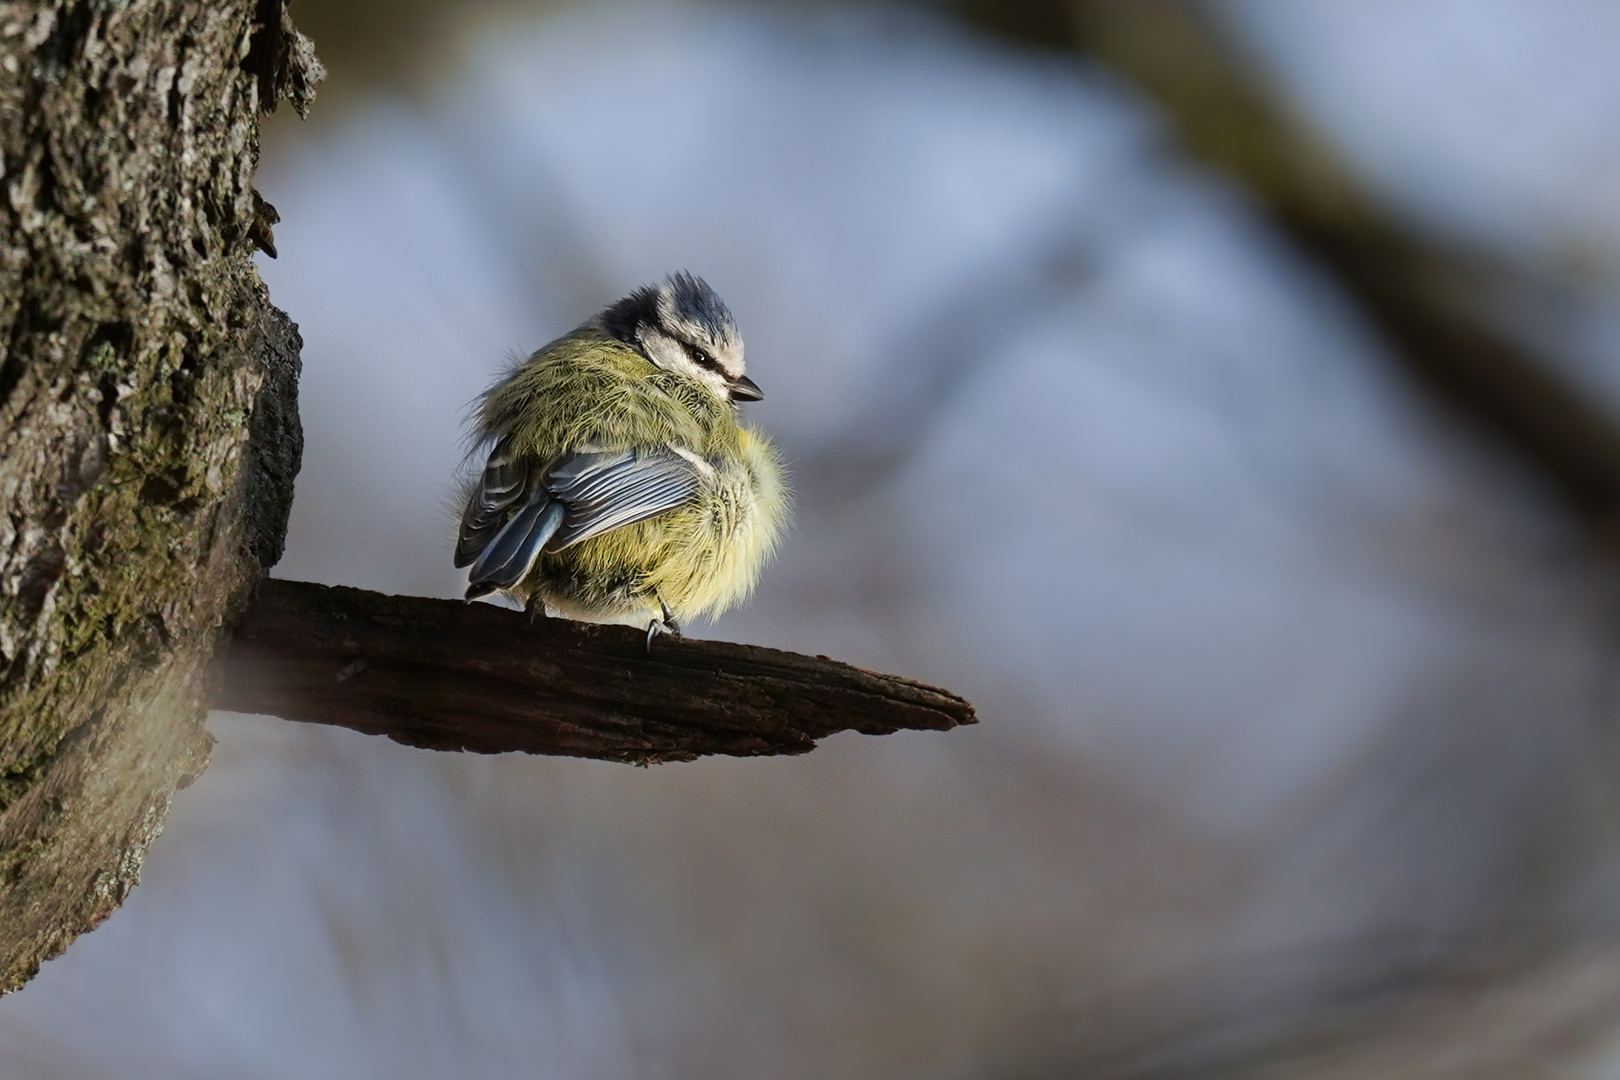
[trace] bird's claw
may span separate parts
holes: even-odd
[[[647,652],[650,656],[652,643],[656,636],[663,634],[679,639],[683,636],[678,625],[668,611],[667,606],[664,610],[664,617],[660,619],[656,618],[649,621],[646,643]]]

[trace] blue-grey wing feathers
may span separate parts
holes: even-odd
[[[456,553],[456,566],[472,564],[466,596],[470,599],[519,584],[543,551],[558,551],[604,532],[633,524],[682,505],[696,494],[700,482],[696,464],[668,449],[569,453],[536,480],[504,439],[492,450],[490,460],[463,514]]]
[[[548,543],[548,550],[557,551],[609,530],[636,523],[681,505],[697,493],[699,478],[693,462],[669,450],[627,451],[571,454],[547,472],[545,490],[568,507],[562,526]]]
[[[456,568],[467,566],[475,560],[510,517],[513,505],[525,492],[529,470],[522,460],[511,451],[510,438],[499,440],[492,449],[477,488],[469,497],[461,519],[454,561]]]
[[[563,521],[565,507],[540,491],[524,503],[482,551],[470,571],[467,598],[472,599],[500,589],[513,588],[526,576],[544,547]]]

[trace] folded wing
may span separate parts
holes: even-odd
[[[701,478],[693,461],[666,448],[571,453],[535,478],[511,452],[506,439],[492,449],[490,461],[463,514],[456,555],[456,566],[472,563],[467,598],[517,586],[542,552],[556,552],[605,532],[633,524],[682,505],[696,494]]]
[[[524,494],[527,487],[529,470],[512,451],[510,437],[496,443],[491,451],[477,488],[470,494],[461,519],[453,564],[459,568],[471,564],[488,546],[491,540],[512,517],[514,506]]]

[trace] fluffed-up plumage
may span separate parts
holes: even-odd
[[[650,624],[719,613],[748,596],[785,526],[789,499],[779,460],[766,437],[739,423],[735,401],[763,396],[743,371],[742,344],[727,308],[702,280],[680,273],[659,286],[636,291],[581,328],[539,350],[487,393],[477,413],[477,436],[490,450],[483,473],[468,486],[456,549],[456,566],[470,566],[468,598],[503,590],[530,607],[581,620]]]

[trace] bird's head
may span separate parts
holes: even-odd
[[[708,386],[721,400],[742,401],[760,400],[764,396],[757,385],[746,376],[743,344],[732,315],[717,294],[701,279],[681,270],[658,285],[640,288],[603,311],[595,322],[604,333],[636,349],[661,369],[687,375]]]

